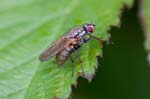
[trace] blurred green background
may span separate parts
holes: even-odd
[[[138,9],[137,4],[135,4],[133,8],[129,10],[127,8],[123,10],[121,21],[122,23],[120,28],[112,27],[110,31],[110,32],[112,36],[111,40],[115,43],[114,44],[110,44],[108,45],[104,44],[103,53],[103,58],[99,59],[100,66],[99,67],[91,83],[90,83],[85,79],[81,78],[78,80],[78,84],[77,88],[73,88],[73,93],[71,97],[74,99],[150,99],[150,66],[147,61],[146,58],[146,53],[144,49],[144,35],[140,22],[138,18],[138,13],[139,7]]]

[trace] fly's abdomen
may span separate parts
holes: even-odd
[[[63,50],[57,54],[56,55],[56,59],[58,64],[63,64],[69,57],[71,53],[70,49],[71,50],[70,48],[67,48]]]

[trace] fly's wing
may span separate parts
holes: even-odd
[[[75,41],[75,39],[74,38],[70,38],[66,39],[66,35],[60,38],[60,39],[55,42],[45,50],[43,52],[40,56],[39,59],[40,61],[44,61],[49,59],[51,57],[55,55],[61,51],[65,48],[69,46],[71,43]]]

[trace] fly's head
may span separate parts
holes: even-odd
[[[95,25],[93,24],[85,24],[84,23],[83,28],[86,32],[86,33],[90,34],[94,32],[95,28]]]

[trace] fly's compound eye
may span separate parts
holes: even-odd
[[[88,26],[87,29],[88,32],[90,33],[94,32],[94,27],[92,26]]]
[[[88,33],[93,33],[94,31],[94,26],[96,25],[92,24],[84,24],[83,26],[85,31]]]

